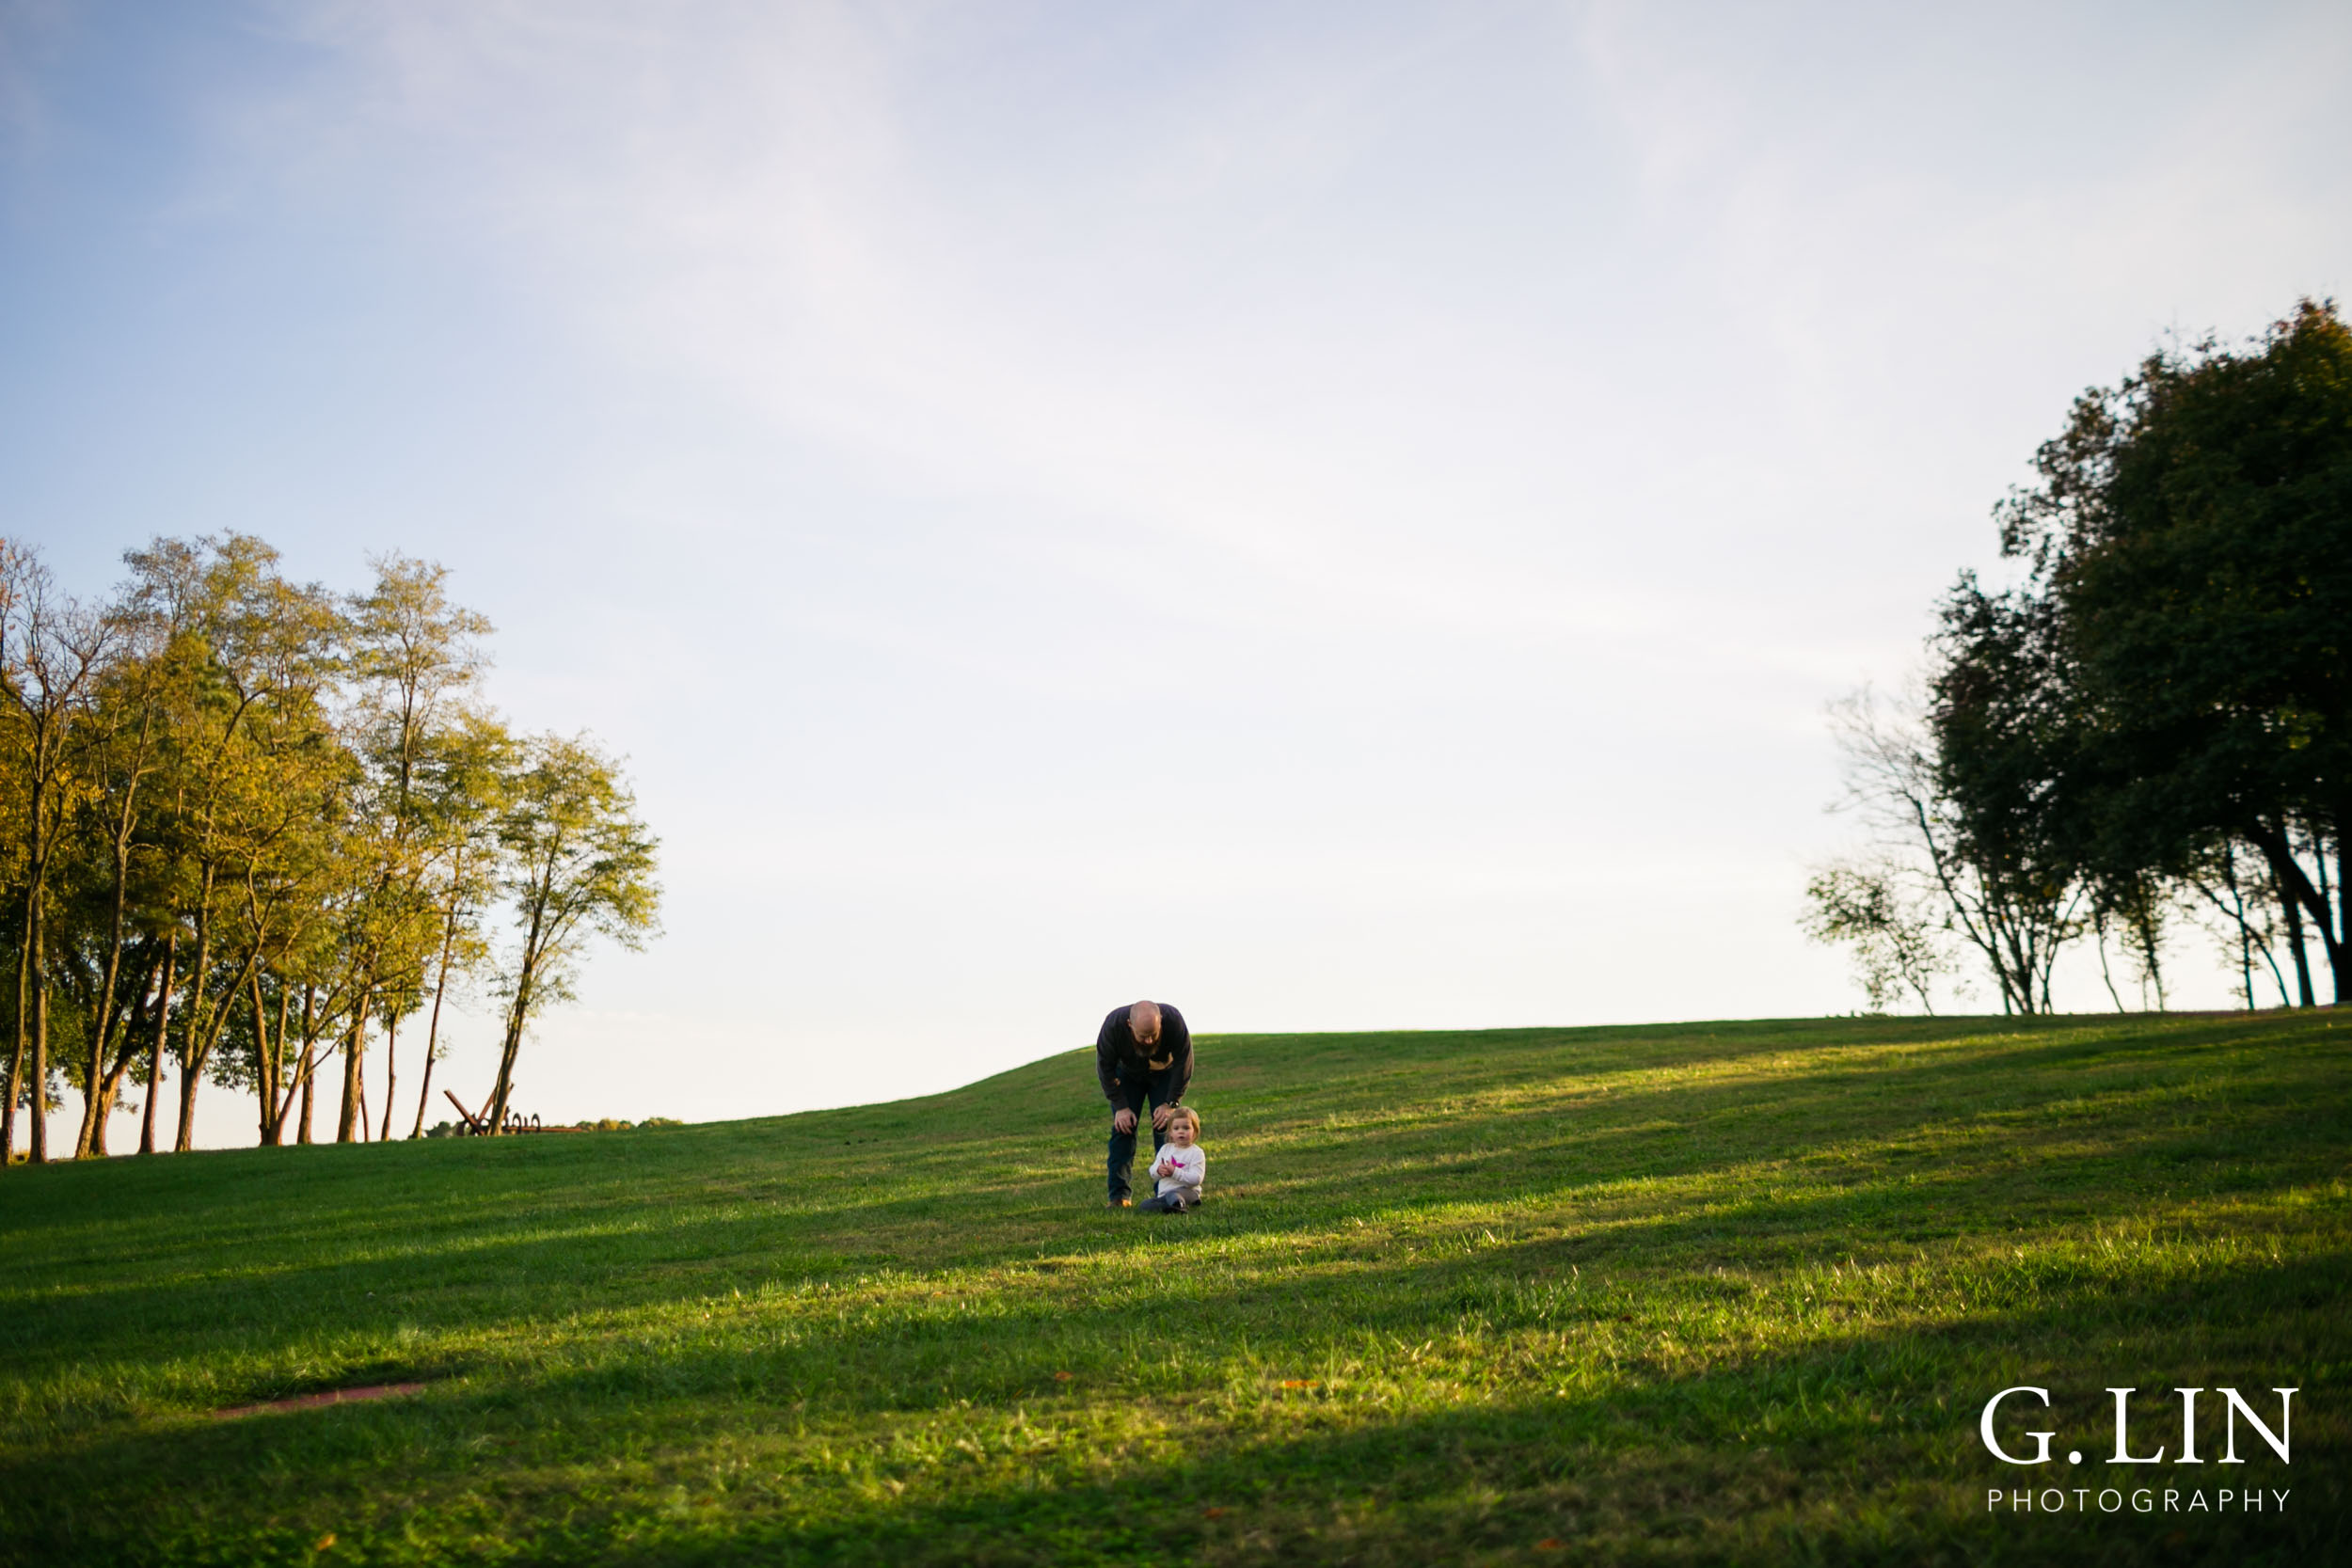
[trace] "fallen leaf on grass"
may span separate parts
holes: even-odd
[[[1057,1370],[1053,1375],[1055,1380],[1058,1382],[1066,1382],[1073,1379],[1074,1374],[1067,1370]]]
[[[1229,1511],[1222,1507],[1211,1507],[1203,1511],[1202,1517],[1208,1519],[1216,1519],[1225,1516]]]
[[[1287,1379],[1281,1381],[1279,1386],[1286,1389],[1311,1389],[1321,1386],[1319,1380]]]
[[[1556,1538],[1545,1538],[1535,1544],[1535,1550],[1549,1552],[1563,1551],[1566,1549],[1565,1544]]]
[[[331,1547],[335,1544],[337,1538],[333,1532],[323,1534],[314,1544],[313,1551],[324,1551]]]

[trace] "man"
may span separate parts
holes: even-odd
[[[1189,1083],[1194,1064],[1189,1033],[1181,1012],[1173,1006],[1144,1001],[1113,1010],[1105,1019],[1097,1038],[1097,1074],[1104,1094],[1113,1108],[1107,1164],[1109,1207],[1121,1210],[1132,1206],[1130,1179],[1140,1107],[1150,1101],[1155,1157],[1165,1139],[1166,1129]]]

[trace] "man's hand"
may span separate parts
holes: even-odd
[[[1172,1117],[1174,1105],[1155,1105],[1152,1114],[1152,1124],[1155,1130],[1165,1130]]]
[[[1136,1114],[1132,1109],[1122,1107],[1115,1111],[1112,1120],[1114,1132],[1121,1134],[1132,1132],[1136,1128],[1137,1119]],[[1155,1117],[1160,1114],[1155,1110]]]

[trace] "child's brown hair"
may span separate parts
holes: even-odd
[[[1196,1140],[1201,1135],[1201,1122],[1197,1113],[1189,1106],[1179,1105],[1175,1107],[1170,1117],[1168,1125],[1171,1129],[1179,1119],[1190,1122]]]

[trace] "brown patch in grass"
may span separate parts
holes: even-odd
[[[399,1383],[327,1390],[275,1401],[218,1410],[213,1413],[215,1419],[227,1419],[354,1402],[409,1396],[421,1392],[427,1386],[421,1383]]]

